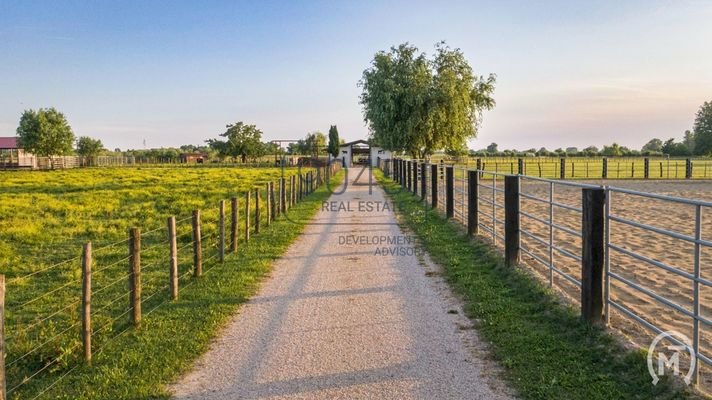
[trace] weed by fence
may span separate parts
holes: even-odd
[[[239,197],[229,198],[230,214],[226,214],[226,201],[221,201],[215,207],[196,210],[189,216],[169,217],[165,226],[144,230],[132,227],[127,238],[98,246],[88,241],[81,248],[81,255],[23,275],[11,276],[0,275],[0,398],[39,398],[80,366],[90,366],[93,358],[126,332],[140,328],[142,319],[163,305],[178,298],[181,290],[223,263],[227,253],[233,253],[250,241],[250,233],[256,234],[322,184],[339,166],[334,165],[280,179],[279,189],[284,193],[276,196],[274,181],[258,186]],[[41,284],[42,294],[36,295],[37,290],[23,290]],[[245,233],[244,239],[239,238],[241,228]],[[241,214],[240,207],[244,204],[245,208]]]

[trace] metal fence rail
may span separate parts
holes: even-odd
[[[703,209],[712,207],[712,203],[615,187],[606,187],[606,234],[605,276],[606,320],[610,323],[610,306],[657,334],[666,331],[662,327],[657,326],[646,318],[651,316],[641,315],[625,305],[611,299],[611,281],[619,282],[629,289],[644,294],[653,301],[692,319],[692,346],[697,359],[712,367],[712,360],[700,346],[701,323],[708,327],[712,326],[712,320],[700,315],[701,303],[700,295],[701,287],[712,287],[712,281],[701,276],[701,253],[704,248],[712,248],[712,242],[702,239],[702,223]],[[694,207],[694,236],[637,221],[614,214],[611,208],[615,203],[615,199],[619,194],[642,198],[654,199],[660,201]],[[651,232],[693,245],[693,274],[676,267],[626,248],[621,243],[614,243],[611,237],[611,230],[620,225],[625,229],[633,228]],[[633,281],[612,270],[611,254],[620,254],[656,268],[673,274],[688,282],[692,288],[693,302],[691,310],[659,293],[655,289],[646,287]],[[700,368],[696,368],[694,380],[696,381]],[[671,338],[677,345],[685,345],[678,340]]]
[[[585,239],[584,226],[571,226],[572,221],[582,221],[585,209],[583,192],[592,190],[605,193],[605,200],[600,207],[604,233],[601,245],[603,255],[603,300],[601,318],[605,324],[611,324],[611,310],[655,334],[666,332],[666,327],[654,322],[656,315],[643,309],[639,310],[625,301],[611,295],[612,283],[619,288],[679,314],[691,322],[693,352],[699,361],[712,367],[712,343],[701,342],[701,330],[712,327],[712,318],[701,314],[702,299],[701,290],[712,288],[712,277],[703,276],[701,257],[703,250],[712,248],[712,238],[703,237],[703,210],[712,207],[712,202],[708,202],[606,186],[508,173],[514,166],[504,172],[458,167],[437,163],[437,210],[447,212],[446,205],[450,201],[454,208],[451,218],[466,226],[472,222],[469,218],[469,210],[476,210],[476,231],[498,249],[513,246],[506,236],[505,209],[511,205],[504,183],[507,176],[517,177],[516,203],[517,207],[517,251],[521,256],[521,264],[541,273],[552,287],[562,290],[578,300],[582,294],[583,277],[581,271],[585,264],[583,250]],[[666,204],[692,207],[693,235],[658,226],[654,223],[642,222],[615,212],[615,206],[622,196],[652,199]],[[626,234],[631,230],[640,230],[693,246],[689,272],[656,258],[664,259],[665,253],[674,250],[666,247],[658,257],[643,254],[615,240],[613,234]],[[626,257],[652,267],[661,273],[669,273],[685,282],[678,289],[690,288],[692,292],[692,306],[687,306],[661,292],[662,287],[650,287],[625,275],[625,266],[612,260],[613,255]],[[431,164],[426,164],[426,183],[424,201],[432,205]],[[476,176],[475,200],[469,197],[472,176]],[[453,189],[448,199],[447,179],[452,179]],[[700,363],[696,363],[694,382],[698,381]],[[562,278],[567,290],[557,284],[556,277]],[[683,345],[678,339],[670,337],[672,343]],[[418,185],[423,185],[418,167]]]

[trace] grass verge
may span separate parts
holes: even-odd
[[[426,208],[418,197],[401,188],[377,170],[376,176],[394,203],[403,223],[417,236],[432,260],[442,266],[447,280],[456,293],[462,296],[468,316],[473,319],[480,335],[490,343],[493,356],[504,367],[508,379],[521,397],[527,399],[667,399],[686,398],[692,394],[672,380],[663,379],[654,387],[651,382],[644,354],[628,350],[603,330],[591,327],[581,320],[577,310],[563,303],[547,288],[521,269],[504,267],[502,259],[487,244],[471,239],[458,227],[449,222],[438,213]]]
[[[144,316],[140,330],[127,327],[116,331],[114,336],[94,357],[92,367],[80,364],[59,370],[28,383],[21,391],[13,394],[13,399],[31,399],[40,394],[42,398],[75,399],[154,399],[170,397],[163,386],[185,372],[195,358],[207,350],[209,342],[241,304],[254,294],[260,281],[270,270],[273,261],[279,258],[299,235],[330,193],[326,184],[289,210],[289,220],[281,216],[268,227],[263,227],[261,233],[252,236],[248,245],[241,243],[237,254],[228,254],[224,264],[220,264],[214,259],[204,265],[204,275],[200,278],[181,281],[180,298],[174,302],[157,299],[143,304]],[[343,173],[339,173],[332,178],[332,188],[343,178]]]

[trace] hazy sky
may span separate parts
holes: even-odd
[[[342,137],[349,140],[367,137],[358,100],[358,81],[376,51],[407,41],[430,53],[440,39],[462,49],[478,74],[497,73],[496,109],[487,113],[478,138],[470,146],[479,149],[494,141],[504,148],[556,147],[598,145],[615,141],[638,149],[650,137],[679,137],[692,126],[695,112],[704,101],[712,100],[712,1],[640,1],[472,2],[359,1],[289,2],[118,2],[14,1],[0,0],[0,137],[14,134],[22,109],[54,106],[66,114],[76,134],[100,138],[108,148],[139,148],[169,146],[191,143],[197,144],[224,131],[224,124],[241,120],[259,126],[267,139],[297,139],[314,130],[327,131],[330,124],[337,124]]]

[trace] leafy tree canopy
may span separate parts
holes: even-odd
[[[328,137],[329,138],[328,145],[328,152],[331,156],[336,157],[339,155],[340,140],[338,130],[336,125],[332,125],[329,130]]]
[[[262,133],[255,125],[247,125],[241,121],[234,124],[230,124],[226,125],[227,130],[219,136],[226,138],[227,140],[223,141],[215,139],[206,140],[210,147],[217,151],[218,155],[222,157],[230,157],[234,159],[241,158],[243,163],[247,162],[247,158],[256,158],[265,154],[266,149],[261,141]]]
[[[27,151],[38,156],[49,157],[51,161],[55,156],[67,155],[72,153],[75,136],[64,115],[54,108],[42,108],[36,111],[34,110],[25,110],[22,115],[18,127],[16,131],[19,138],[20,146]]]
[[[83,157],[93,157],[98,155],[105,150],[101,140],[95,139],[86,136],[82,136],[78,138],[76,144],[76,148],[77,154]]]
[[[662,140],[655,138],[653,139],[652,139],[644,145],[641,149],[641,151],[645,152],[646,151],[652,151],[657,152],[662,150],[663,144]]]
[[[363,107],[364,120],[369,126],[371,137],[378,144],[388,150],[408,153],[417,158],[426,158],[438,150],[460,153],[466,146],[467,139],[476,137],[483,110],[493,109],[495,102],[491,96],[494,90],[495,76],[485,78],[475,75],[464,55],[459,49],[452,49],[442,42],[436,45],[434,58],[430,60],[414,46],[407,43],[391,48],[389,52],[380,51],[375,55],[370,68],[366,69],[359,84],[363,90],[359,101]]]
[[[708,155],[712,154],[712,102],[705,102],[698,111],[695,119],[693,131],[694,133],[694,150],[695,154],[704,155]]]

